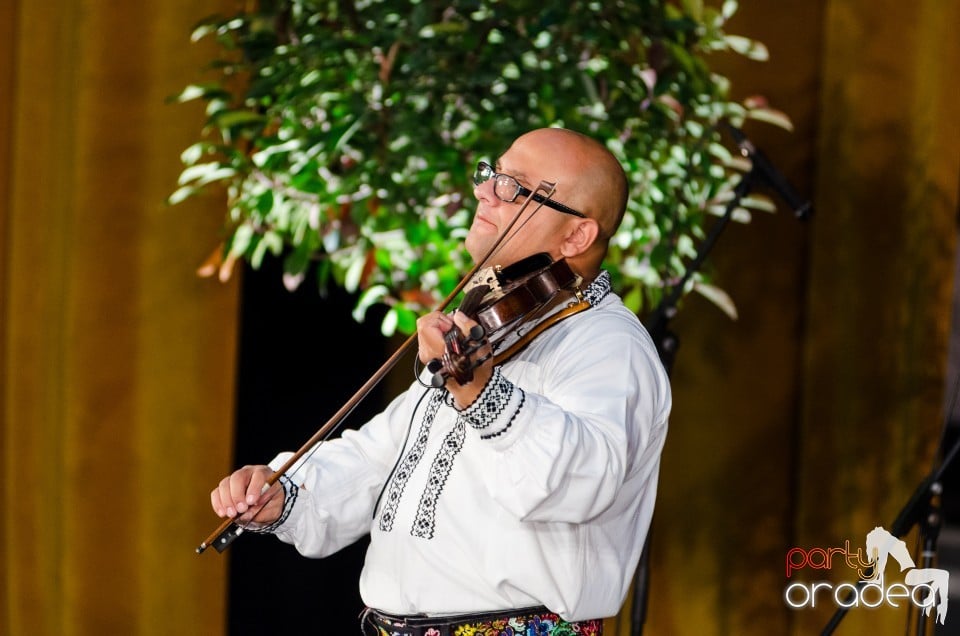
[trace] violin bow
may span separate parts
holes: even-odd
[[[340,424],[385,377],[412,346],[417,339],[417,333],[410,335],[407,339],[328,421],[322,426],[280,467],[267,478],[262,489],[261,494],[267,491],[301,459],[332,434]],[[500,247],[509,233],[532,201],[533,197],[529,196],[521,205],[514,217],[502,232],[483,258],[475,264],[467,274],[434,311],[444,311],[453,301],[466,285],[487,262]],[[219,554],[225,551],[234,540],[243,533],[245,527],[234,518],[227,518],[195,548],[198,555],[212,545]],[[544,192],[544,201],[539,203],[530,215],[532,217],[554,193],[556,189],[556,183],[541,181],[535,192]]]

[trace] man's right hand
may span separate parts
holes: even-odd
[[[211,505],[217,516],[234,518],[241,523],[253,522],[266,525],[276,521],[282,513],[284,498],[282,489],[279,483],[275,483],[264,492],[264,486],[267,480],[274,472],[270,467],[263,465],[247,465],[221,480],[217,488],[211,490]]]

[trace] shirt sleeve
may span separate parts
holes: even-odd
[[[608,314],[572,325],[553,333],[541,351],[504,366],[502,372],[496,372],[479,398],[462,414],[485,448],[491,469],[482,475],[491,497],[521,520],[581,523],[599,515],[614,503],[625,483],[647,483],[636,474],[657,469],[670,403],[669,383],[651,339],[633,315]]]
[[[291,467],[287,474],[295,489],[295,500],[291,501],[291,488],[285,486],[284,518],[268,530],[281,540],[294,545],[302,555],[319,558],[329,555],[351,544],[369,532],[376,504],[388,475],[396,460],[409,426],[410,415],[423,392],[414,388],[393,400],[387,408],[357,430],[347,429],[337,438],[320,444],[314,453],[309,453]],[[275,471],[290,459],[293,453],[281,453],[269,463]]]

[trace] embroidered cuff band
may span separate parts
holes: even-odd
[[[284,498],[283,509],[279,517],[273,522],[267,525],[260,527],[256,527],[253,523],[245,529],[250,532],[263,534],[276,532],[279,527],[286,521],[292,510],[298,495],[299,487],[286,475],[280,475],[279,482],[283,490],[283,494]]]
[[[502,373],[500,367],[495,367],[492,376],[477,400],[459,415],[464,421],[475,429],[481,432],[481,439],[487,439],[500,435],[508,429],[517,415],[525,400],[525,395],[523,390],[513,384]]]

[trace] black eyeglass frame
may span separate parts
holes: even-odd
[[[494,178],[494,193],[500,200],[510,203],[514,202],[518,196],[530,197],[536,202],[551,208],[559,212],[582,218],[588,218],[586,215],[560,203],[536,193],[525,187],[513,176],[496,172],[493,166],[483,161],[479,161],[472,181],[478,186],[489,180]],[[512,196],[508,197],[503,196],[497,189],[502,184],[501,179],[515,187]],[[485,173],[489,176],[482,177]]]

